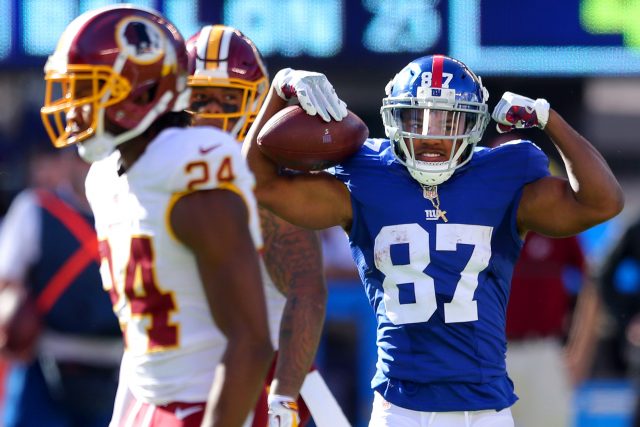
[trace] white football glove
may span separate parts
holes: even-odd
[[[268,394],[268,405],[269,427],[298,427],[300,421],[298,411],[298,406],[296,400],[291,397],[273,394]]]
[[[497,123],[497,129],[499,133],[504,133],[516,129],[538,127],[543,130],[546,125],[549,117],[550,104],[545,99],[539,98],[535,100],[509,92],[505,92],[492,113],[492,117]]]
[[[347,110],[346,103],[338,97],[333,87],[324,74],[313,72],[286,68],[279,71],[275,76],[272,84],[275,88],[278,95],[284,100],[297,99],[301,107],[310,115],[319,114],[323,120],[328,122],[332,119],[340,122],[347,114]]]

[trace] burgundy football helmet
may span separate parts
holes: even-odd
[[[266,96],[268,85],[268,74],[262,58],[254,43],[237,29],[222,25],[209,25],[204,27],[187,41],[187,48],[189,59],[189,86],[205,88],[209,87],[238,89],[242,90],[242,103],[238,111],[225,111],[217,113],[210,113],[188,110],[193,114],[204,118],[221,120],[222,124],[221,128],[230,133],[239,140],[243,140],[250,126],[253,122]]]
[[[140,135],[162,114],[172,111],[182,111],[188,105],[189,93],[187,86],[187,58],[184,40],[176,28],[156,11],[130,5],[114,5],[84,13],[70,23],[62,35],[55,51],[49,58],[45,66],[46,96],[41,112],[42,119],[54,146],[61,147],[78,143],[80,153],[87,161],[94,161],[107,156],[120,144]],[[105,117],[112,126],[105,129]]]

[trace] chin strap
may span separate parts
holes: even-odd
[[[100,135],[96,135],[85,141],[77,144],[78,154],[85,162],[90,163],[96,162],[102,160],[110,155],[115,149],[116,145],[114,139],[110,134],[104,132]]]

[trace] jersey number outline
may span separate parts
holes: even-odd
[[[121,297],[125,297],[131,312],[131,317],[145,317],[149,319],[146,329],[147,337],[147,352],[155,352],[177,347],[178,343],[178,325],[170,322],[171,313],[177,311],[174,295],[170,292],[165,292],[158,286],[154,267],[155,265],[151,236],[135,236],[131,238],[129,258],[124,273],[124,283],[118,283],[115,279],[111,249],[108,240],[99,241],[100,257],[107,263],[111,280],[111,286],[105,286],[111,298],[114,309],[120,309]],[[122,331],[128,348],[130,343],[127,343],[127,324],[121,324]]]
[[[433,278],[424,272],[431,260],[431,253],[429,247],[429,232],[416,223],[387,226],[382,228],[375,239],[374,252],[375,265],[385,276],[382,284],[384,295],[383,302],[389,320],[396,325],[427,322],[437,309],[435,282]],[[491,239],[493,227],[487,226],[463,224],[436,224],[436,251],[457,251],[457,244],[468,244],[474,247],[469,260],[461,272],[452,300],[444,305],[444,319],[445,323],[478,321],[477,301],[473,299],[478,283],[478,275],[487,268],[491,255]],[[409,253],[409,264],[393,264],[390,247],[397,244],[407,245]],[[414,301],[406,303],[400,303],[400,286],[413,284]]]

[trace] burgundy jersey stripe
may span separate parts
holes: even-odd
[[[434,56],[432,66],[432,87],[437,88],[441,88],[442,84],[443,64],[444,60],[443,56]]]

